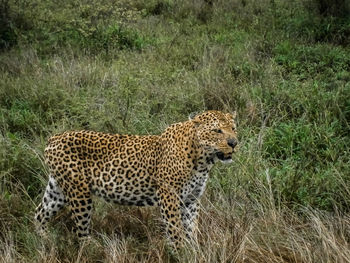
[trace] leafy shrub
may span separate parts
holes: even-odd
[[[346,139],[338,136],[334,133],[336,122],[330,125],[314,124],[309,124],[302,120],[286,123],[281,122],[277,126],[269,128],[264,139],[264,148],[263,152],[265,157],[276,166],[271,171],[271,176],[274,181],[276,191],[280,193],[285,201],[290,202],[313,205],[326,209],[332,208],[335,198],[332,191],[342,191],[343,185],[332,175],[334,166],[343,169],[344,165],[346,161],[343,154],[346,150],[348,142]]]
[[[345,47],[349,44],[350,38],[350,16],[349,18],[350,10],[350,2],[347,0],[338,0],[334,1],[330,0],[306,0],[302,1],[293,2],[293,6],[290,6],[291,11],[288,13],[284,12],[275,17],[277,27],[283,35],[290,37],[292,39],[297,39],[308,42],[316,43],[321,42],[332,43],[337,45],[341,45]]]
[[[85,39],[86,46],[91,48],[94,50],[104,50],[108,52],[108,50],[119,49],[135,49],[140,50],[145,44],[144,38],[139,35],[136,31],[130,29],[119,27],[121,26],[113,25],[115,26],[110,26],[99,29],[91,36],[91,39]]]
[[[350,2],[347,0],[311,0],[307,1],[306,2],[306,6],[311,9],[316,9],[319,13],[319,14],[323,16],[344,17],[349,15],[350,11]]]
[[[9,0],[2,0],[0,3],[0,50],[6,49],[11,47],[16,44],[17,44],[17,35],[15,31],[16,27],[17,18],[12,13],[10,9]]]
[[[301,164],[305,164],[306,166],[321,165],[322,163],[313,162],[317,160],[322,160],[322,162],[333,162],[339,158],[345,147],[341,138],[338,138],[334,133],[336,122],[332,126],[316,124],[309,124],[302,120],[285,123],[281,122],[275,127],[270,128],[265,138],[264,144],[266,157],[273,161],[279,162],[289,159],[297,161]]]

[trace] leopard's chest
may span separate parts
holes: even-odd
[[[181,192],[180,196],[182,200],[187,201],[193,201],[201,197],[204,192],[208,180],[210,168],[210,166],[202,166],[204,167],[199,167],[195,169],[192,171],[192,175],[188,182],[185,184]]]

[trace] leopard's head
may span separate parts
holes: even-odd
[[[211,155],[215,160],[219,160],[223,162],[231,162],[233,152],[236,152],[238,143],[235,119],[236,117],[236,112],[232,113],[224,113],[220,111],[207,111],[205,112],[194,116],[190,116],[190,119],[194,124],[199,144],[205,152]]]

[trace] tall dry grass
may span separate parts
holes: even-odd
[[[300,205],[292,209],[278,200],[278,196],[273,193],[271,182],[266,171],[267,180],[263,181],[258,177],[249,177],[259,195],[253,196],[240,186],[227,193],[227,188],[215,183],[215,178],[211,178],[210,185],[202,199],[197,242],[186,245],[184,249],[175,253],[167,246],[158,209],[154,208],[138,208],[117,206],[105,202],[98,198],[93,199],[95,203],[92,221],[92,238],[86,242],[79,244],[71,231],[72,223],[66,210],[54,218],[48,240],[42,240],[34,233],[29,211],[29,222],[10,222],[18,228],[15,232],[1,223],[0,262],[167,262],[297,262],[350,262],[350,216],[339,211],[327,212]],[[244,174],[244,168],[240,171],[228,170],[226,176],[230,177],[233,184],[237,183],[236,178]],[[219,165],[218,171],[225,166]],[[17,230],[22,228],[23,234]]]

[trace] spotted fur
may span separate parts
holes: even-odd
[[[67,132],[51,137],[45,150],[45,159],[50,172],[49,180],[42,201],[37,208],[35,217],[38,231],[43,234],[46,230],[49,219],[66,205],[70,208],[76,228],[77,235],[82,238],[88,236],[92,207],[92,194],[98,195],[108,201],[123,205],[147,206],[160,205],[161,215],[165,223],[167,235],[176,247],[181,246],[184,237],[194,238],[197,222],[199,199],[203,193],[207,182],[209,172],[216,161],[230,162],[237,142],[236,126],[234,120],[235,114],[223,113],[219,111],[207,111],[192,118],[187,121],[171,125],[162,134],[145,136],[110,134],[88,131],[75,131]]]

